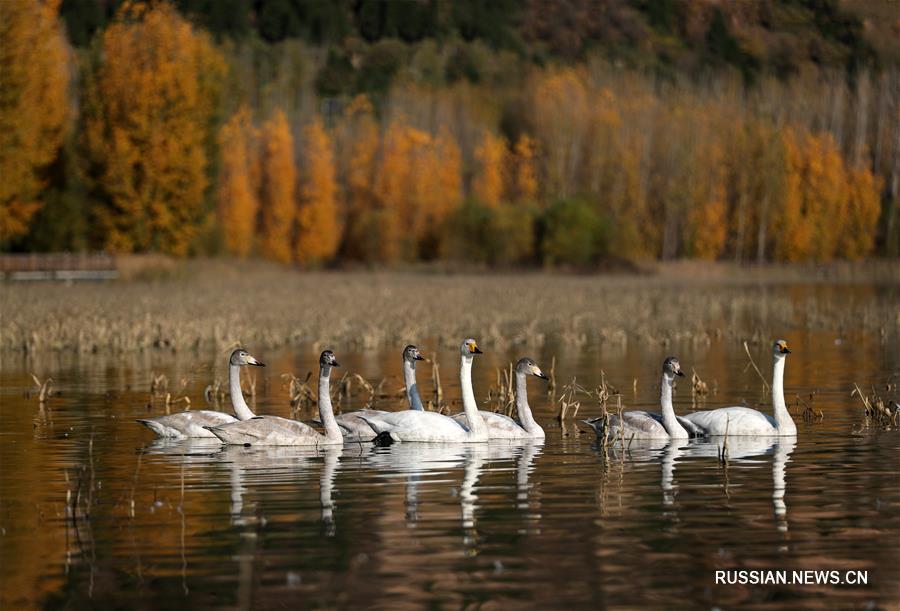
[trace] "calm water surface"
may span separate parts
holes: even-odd
[[[157,354],[140,357],[3,358],[0,430],[0,602],[3,608],[231,607],[235,608],[396,607],[666,606],[837,607],[896,608],[900,603],[900,491],[897,431],[861,430],[862,412],[849,387],[883,382],[900,369],[900,349],[874,337],[784,332],[794,352],[787,363],[786,394],[791,403],[799,395],[825,414],[821,422],[799,422],[797,439],[734,440],[727,465],[720,463],[716,443],[642,444],[604,449],[570,422],[559,426],[541,380],[529,381],[531,402],[548,434],[545,445],[476,444],[464,446],[401,444],[386,449],[357,444],[322,452],[285,448],[225,448],[209,443],[157,443],[133,418],[165,412],[159,402],[147,408],[151,373],[166,373],[172,391],[184,386],[195,407],[204,407],[203,388],[215,378],[226,379],[224,354]],[[657,405],[659,367],[666,354],[678,355],[686,372],[694,368],[713,390],[705,406],[767,402],[739,344],[603,347],[575,351],[551,342],[532,356],[547,370],[554,354],[559,385],[575,376],[587,388],[599,384],[601,368],[622,393],[628,408]],[[716,586],[713,572],[728,568],[866,570],[867,586]],[[288,416],[289,405],[281,374],[305,375],[318,361],[314,347],[270,354],[247,347],[270,365],[257,373],[256,411]],[[332,345],[343,366],[392,391],[400,388],[399,350],[353,354]],[[495,351],[487,344],[475,367],[476,395],[485,397],[500,367],[530,350]],[[423,341],[427,354],[437,352],[446,397],[458,402],[456,350]],[[41,377],[52,376],[59,391],[42,412],[30,391],[32,370]],[[681,414],[694,408],[686,380],[676,394],[676,410]],[[767,377],[771,374],[768,344],[750,348]],[[430,395],[430,366],[419,366],[419,385]],[[579,417],[598,413],[593,400],[584,397]],[[361,395],[343,408],[359,407]]]

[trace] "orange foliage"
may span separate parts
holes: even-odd
[[[69,82],[69,49],[58,18],[58,1],[19,0],[12,2],[0,2],[0,115],[0,228],[0,242],[25,234],[31,219],[40,207],[40,195],[45,186],[40,172],[54,160],[63,141],[69,116],[68,88]]]
[[[87,87],[85,141],[98,175],[98,186],[104,195],[104,202],[96,208],[96,220],[105,247],[118,252],[154,250],[180,255],[185,254],[200,225],[206,187],[206,148],[211,117],[217,105],[218,85],[225,71],[223,60],[207,34],[197,30],[169,4],[124,4],[116,20],[103,34],[101,64]]]
[[[512,158],[511,183],[512,198],[516,203],[533,202],[537,199],[539,186],[537,173],[536,144],[534,139],[523,133],[516,142]]]
[[[348,212],[346,226],[345,254],[356,259],[380,259],[381,246],[379,236],[375,235],[377,228],[381,221],[373,190],[376,156],[380,145],[377,125],[372,115],[373,111],[371,104],[365,96],[359,96],[350,105],[345,116],[345,131],[350,142],[347,146],[349,153],[345,171],[348,202]]]
[[[692,196],[693,203],[689,216],[691,251],[694,257],[713,260],[723,253],[727,232],[727,210],[725,200],[725,175],[721,149],[717,144],[706,146],[695,156],[692,162],[697,173]]]
[[[252,168],[255,164],[257,132],[253,125],[250,110],[243,106],[221,129],[218,140],[221,158],[221,167],[216,195],[219,220],[227,248],[231,253],[244,257],[251,251],[259,206],[258,193],[258,184],[254,184],[254,178]]]
[[[319,263],[329,260],[334,256],[340,241],[340,228],[338,220],[337,199],[337,185],[331,140],[319,117],[304,129],[305,146],[303,179],[301,186],[301,200],[298,215],[298,233],[296,247],[296,259],[303,263]]]
[[[472,186],[473,194],[477,201],[490,208],[497,208],[504,199],[504,169],[508,163],[507,145],[504,139],[485,130],[480,144],[475,148],[474,155],[477,164],[477,168]]]
[[[294,223],[296,216],[295,192],[296,184],[296,169],[294,161],[294,145],[289,124],[283,111],[279,109],[262,127],[262,150],[260,204],[261,208],[260,248],[263,255],[279,262],[290,262],[294,256],[292,247]]]
[[[451,211],[459,206],[461,199],[461,155],[457,145],[445,129],[436,138],[426,132],[396,121],[387,128],[384,138],[382,160],[374,185],[374,193],[382,210],[379,226],[381,260],[392,261],[418,257],[418,248],[427,242],[431,252],[436,249],[437,229]]]
[[[536,135],[541,143],[541,149],[546,157],[546,174],[549,191],[560,197],[566,197],[577,191],[576,176],[581,162],[582,148],[591,109],[590,99],[582,72],[571,67],[555,71],[547,71],[538,78],[532,89],[532,105],[533,115],[540,119],[536,124]]]
[[[847,209],[847,218],[840,233],[837,253],[840,257],[855,260],[870,255],[874,249],[875,241],[875,231],[880,213],[880,204],[881,179],[865,168],[849,169],[847,177],[849,184],[849,199]]]

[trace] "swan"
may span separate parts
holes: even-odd
[[[236,417],[228,414],[211,410],[194,410],[146,419],[137,419],[137,421],[151,429],[161,438],[177,439],[194,438],[212,438],[216,437],[206,427],[247,420],[255,416],[243,398],[240,383],[240,368],[249,365],[261,367],[266,366],[243,349],[239,349],[233,351],[230,357],[229,377],[231,401]]]
[[[372,441],[376,435],[372,428],[362,416],[373,416],[391,413],[384,410],[366,409],[361,409],[336,416],[336,420],[345,438],[351,441]],[[424,411],[424,407],[419,394],[416,379],[416,362],[424,359],[415,345],[407,345],[402,352],[402,368],[406,394],[411,410]]]
[[[210,431],[224,443],[235,445],[257,445],[322,446],[343,444],[343,437],[334,416],[329,391],[329,379],[332,368],[339,365],[332,350],[326,350],[321,353],[319,361],[320,371],[318,382],[318,402],[320,419],[327,433],[323,435],[307,424],[298,421],[276,416],[257,416],[247,420],[209,427]]]
[[[489,439],[545,439],[545,432],[534,420],[528,401],[527,394],[526,376],[531,375],[545,380],[549,379],[531,358],[525,357],[518,361],[515,368],[516,386],[516,404],[519,422],[506,415],[483,410],[479,412],[488,428]],[[466,413],[461,413],[452,417],[463,425],[467,424]]]
[[[474,339],[466,339],[460,347],[461,356],[460,375],[463,402],[467,423],[463,424],[448,416],[433,412],[413,410],[362,416],[379,436],[386,435],[394,441],[441,442],[461,443],[468,442],[484,442],[488,440],[488,429],[478,410],[472,386],[471,373],[474,356],[482,353]]]
[[[785,340],[778,340],[773,343],[773,360],[772,399],[774,418],[751,408],[741,406],[694,412],[683,417],[701,429],[703,434],[712,436],[753,435],[795,436],[797,430],[785,404],[783,383],[786,355],[791,353]]]
[[[699,433],[698,427],[675,415],[672,400],[672,389],[676,376],[685,376],[676,357],[670,356],[663,361],[661,388],[661,413],[641,411],[629,411],[622,414],[623,423],[620,424],[618,414],[609,414],[609,426],[607,431],[602,417],[581,421],[593,429],[598,437],[612,440],[621,436],[625,439],[686,439]]]

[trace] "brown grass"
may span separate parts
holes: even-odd
[[[682,264],[664,266],[642,275],[589,276],[531,272],[495,274],[437,273],[433,270],[304,272],[269,264],[203,260],[178,263],[177,274],[134,274],[139,279],[99,284],[4,284],[0,293],[0,351],[55,351],[112,352],[221,348],[239,342],[255,350],[303,343],[340,345],[358,350],[427,339],[454,346],[463,337],[474,336],[493,345],[539,346],[552,338],[572,347],[593,343],[653,342],[664,346],[673,341],[707,343],[720,336],[767,343],[782,330],[799,328],[880,334],[882,341],[896,341],[900,326],[898,264],[887,263],[875,265],[826,268],[737,268],[733,266]]]

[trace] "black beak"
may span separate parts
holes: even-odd
[[[331,366],[336,367],[340,367],[340,364],[335,360],[336,361],[332,361]]]
[[[549,380],[549,378],[546,374],[542,373],[536,373],[535,376],[544,380]]]
[[[679,370],[676,373],[676,375],[680,377],[684,377],[685,375],[683,371]]]
[[[483,354],[483,352],[477,347],[475,347],[473,353],[476,354]]]
[[[419,354],[416,354],[413,360],[422,361],[426,359]]]
[[[790,354],[791,352],[791,350],[785,347],[780,351],[784,354]]]
[[[255,362],[255,366],[262,367],[266,367],[266,365],[265,364],[261,362],[257,362],[256,364]]]

